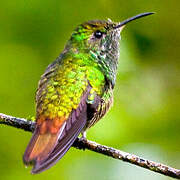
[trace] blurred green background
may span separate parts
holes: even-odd
[[[0,0],[0,7],[0,112],[19,117],[27,117],[35,114],[35,106],[34,99],[38,81],[48,64],[52,62],[61,52],[73,29],[81,22],[92,19],[105,19],[110,18],[115,21],[121,21],[129,17],[139,13],[152,11],[157,13],[155,15],[144,18],[128,24],[122,33],[121,50],[117,80],[114,93],[114,106],[106,116],[88,132],[88,138],[97,142],[123,150],[149,159],[180,168],[180,19],[180,0],[153,0],[149,1],[139,0],[93,0],[89,1],[71,0]],[[25,169],[21,159],[26,146],[31,136],[31,133],[5,126],[0,126],[0,179],[7,180],[24,179],[45,180],[49,179],[68,180],[97,180],[101,179],[110,180],[115,180],[119,179],[124,180],[164,180],[171,179],[166,177],[126,163],[95,153],[88,151],[83,152],[72,147],[62,160],[49,170],[38,175],[31,175],[29,172],[31,168]]]

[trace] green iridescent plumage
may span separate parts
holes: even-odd
[[[68,118],[73,109],[76,109],[81,100],[81,97],[89,84],[92,88],[88,96],[87,103],[93,104],[97,95],[103,100],[103,107],[99,101],[99,109],[101,109],[102,116],[110,105],[111,97],[107,95],[109,95],[114,85],[118,56],[118,41],[120,33],[120,29],[116,30],[110,29],[112,27],[118,25],[112,22],[100,21],[91,21],[79,26],[72,35],[71,39],[68,42],[63,53],[61,55],[55,62],[51,67],[50,65],[41,80],[39,86],[40,86],[37,95],[37,116],[42,115],[46,118],[52,119],[58,116]],[[96,30],[102,32],[104,37],[102,38],[96,39],[93,34]],[[92,125],[89,119],[88,123]],[[111,40],[114,36],[114,41]],[[110,49],[109,51],[108,46]]]
[[[53,69],[51,69],[45,73],[45,75],[40,82],[40,86],[43,86],[43,89],[40,88],[37,94],[37,102],[41,102],[41,108],[37,108],[39,114],[45,114],[43,115],[49,117],[52,119],[58,116],[62,117],[63,116],[68,117],[72,110],[77,108],[80,102],[82,94],[86,89],[89,82],[92,87],[91,94],[95,93],[101,96],[103,92],[105,83],[105,78],[103,74],[100,70],[97,64],[87,57],[85,55],[80,57],[81,56],[74,55],[70,53],[64,56],[61,61],[54,65]],[[89,98],[92,98],[92,95],[89,95]],[[46,75],[48,72],[48,78]]]
[[[111,20],[105,21],[96,20],[94,21],[89,21],[78,26],[72,34],[71,38],[67,43],[64,50],[60,55],[53,63],[49,65],[45,72],[42,76],[39,84],[36,96],[36,127],[32,138],[25,152],[23,159],[26,165],[33,163],[32,173],[38,173],[50,167],[62,157],[71,146],[79,134],[84,132],[98,121],[107,112],[111,105],[113,100],[113,90],[115,83],[119,54],[119,42],[121,29],[121,24],[112,22]],[[123,22],[122,26],[132,20],[132,19]],[[141,17],[136,15],[135,19]],[[144,14],[140,16],[145,16]]]
[[[73,33],[64,50],[61,54],[47,69],[41,78],[36,97],[36,106],[37,112],[36,117],[37,127],[24,155],[24,161],[27,165],[32,162],[34,162],[34,167],[31,173],[38,173],[48,168],[59,159],[60,159],[69,148],[80,132],[84,132],[88,128],[95,124],[108,110],[112,102],[112,91],[114,86],[116,73],[117,63],[119,53],[118,42],[120,35],[120,29],[115,30],[111,28],[117,25],[117,24],[110,21],[90,21],[79,26]],[[53,153],[57,148],[57,153],[53,154]]]

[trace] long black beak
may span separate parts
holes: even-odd
[[[114,29],[115,29],[119,28],[132,21],[146,16],[154,14],[154,12],[149,12],[145,13],[142,13],[127,19],[127,20],[122,21],[121,23],[114,27]]]

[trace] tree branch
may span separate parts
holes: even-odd
[[[175,169],[171,167],[155,162],[141,158],[135,155],[131,154],[115,149],[114,148],[105,146],[92,141],[86,140],[79,138],[77,138],[77,139],[73,145],[75,148],[82,149],[86,149],[105,155],[110,156],[110,157],[134,164],[136,165],[147,169],[164,175],[175,178],[180,179],[180,171],[179,169]],[[26,119],[14,117],[0,113],[0,124],[3,124],[15,127],[15,128],[19,128],[24,130],[27,131],[33,132],[35,126],[35,122]]]

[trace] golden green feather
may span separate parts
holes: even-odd
[[[92,101],[94,97],[94,93],[101,96],[103,92],[105,83],[105,79],[104,75],[100,70],[97,64],[85,56],[78,55],[73,57],[66,56],[61,60],[61,64],[57,67],[57,72],[52,74],[49,78],[46,87],[42,91],[41,101],[43,102],[40,107],[39,114],[42,114],[47,117],[51,119],[57,117],[68,117],[72,110],[77,108],[80,102],[81,98],[89,83],[93,89],[90,92],[89,99]]]

